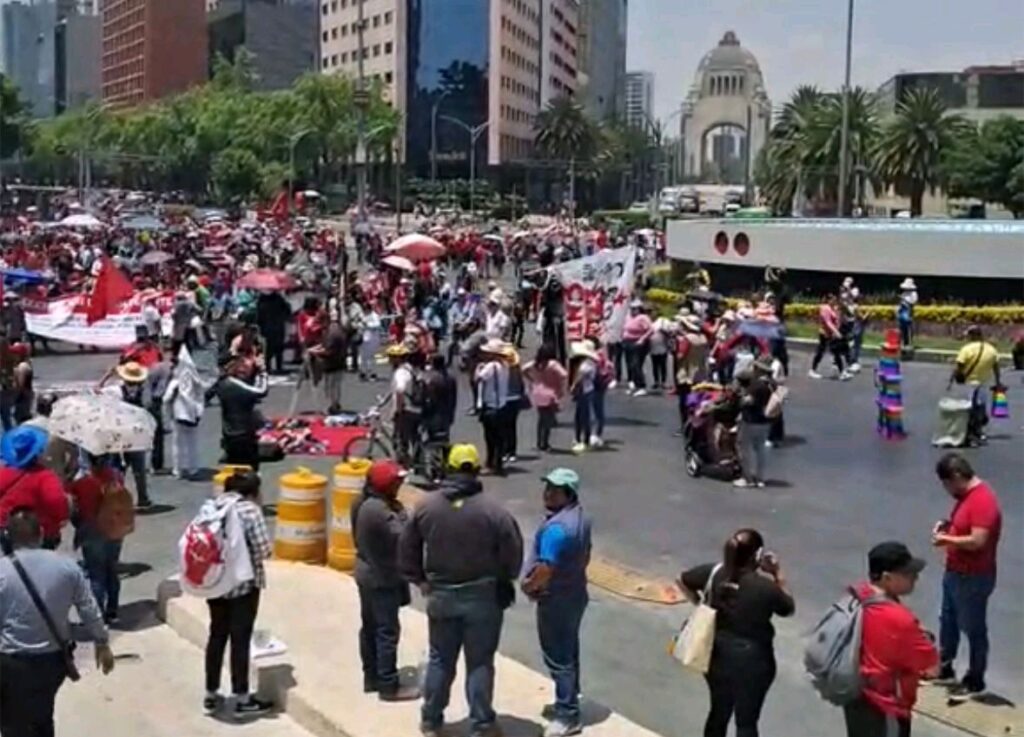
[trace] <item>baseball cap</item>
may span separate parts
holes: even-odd
[[[903,573],[919,573],[926,565],[926,561],[913,557],[910,551],[905,544],[894,541],[880,543],[873,547],[868,553],[869,567],[869,572],[872,577],[877,577],[886,572]]]
[[[448,464],[451,469],[455,470],[459,470],[468,465],[474,469],[480,468],[480,460],[477,448],[471,444],[457,444],[450,449],[448,460]]]
[[[389,459],[382,459],[373,462],[367,474],[367,481],[371,489],[380,492],[390,489],[395,483],[400,481],[408,475],[408,471],[393,460]]]
[[[573,470],[566,468],[555,468],[542,478],[548,484],[567,489],[577,496],[580,488],[580,479],[578,474]]]

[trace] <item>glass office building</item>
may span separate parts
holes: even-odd
[[[438,177],[469,178],[470,132],[448,119],[456,119],[470,127],[478,126],[489,118],[490,0],[409,0],[407,23],[407,166],[412,176],[430,177],[432,120],[436,110],[436,144]],[[488,135],[485,130],[476,140],[476,162],[478,175],[487,167]]]

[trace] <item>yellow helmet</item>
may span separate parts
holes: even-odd
[[[449,468],[453,470],[459,470],[468,464],[475,470],[480,468],[480,458],[477,448],[472,444],[457,444],[452,447],[449,453],[448,460]]]

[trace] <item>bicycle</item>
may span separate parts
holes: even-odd
[[[371,460],[387,458],[396,459],[396,445],[393,425],[386,421],[381,411],[391,398],[389,397],[378,397],[378,403],[366,411],[358,415],[358,425],[370,428],[366,434],[352,438],[344,446],[342,455],[344,462],[354,458],[363,458]]]

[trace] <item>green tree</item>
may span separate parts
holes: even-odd
[[[949,194],[955,197],[972,197],[1001,205],[1011,212],[1015,218],[1024,218],[1024,122],[1006,115],[985,122],[979,129],[969,130],[961,136],[958,143],[948,154],[944,163]]]
[[[214,157],[211,175],[214,191],[222,200],[229,201],[237,199],[246,199],[253,195],[262,193],[264,185],[264,172],[260,161],[251,150],[231,147],[224,150]]]
[[[898,195],[910,197],[912,217],[921,215],[923,197],[926,191],[934,191],[943,184],[943,158],[957,143],[967,124],[963,117],[949,113],[938,91],[930,88],[912,90],[897,104],[894,117],[885,123],[875,147],[874,166],[882,182],[895,188]]]
[[[26,114],[26,106],[13,82],[5,75],[0,74],[0,145],[0,159],[8,159],[24,145],[28,126],[28,118]]]
[[[562,96],[552,100],[549,104],[537,117],[535,124],[536,144],[541,154],[548,158],[563,161],[587,161],[595,154],[598,137],[596,127],[586,115],[582,106],[571,97]]]

